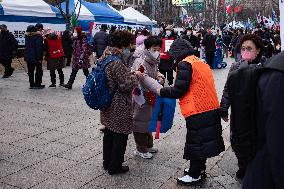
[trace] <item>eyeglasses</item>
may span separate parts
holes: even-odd
[[[246,51],[250,52],[256,50],[254,48],[247,46],[249,47],[241,47],[241,51]]]

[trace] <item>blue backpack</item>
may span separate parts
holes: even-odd
[[[85,85],[83,85],[82,91],[86,102],[89,107],[95,110],[101,110],[106,108],[110,106],[113,98],[114,92],[110,93],[107,83],[107,80],[105,72],[105,68],[110,62],[115,61],[121,61],[121,59],[117,56],[111,55],[101,61],[97,61],[97,67],[93,69],[93,70],[89,75],[86,81]]]

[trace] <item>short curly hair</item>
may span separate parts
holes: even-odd
[[[240,40],[240,49],[245,41],[249,41],[249,40],[253,42],[255,45],[257,50],[258,49],[260,50],[260,52],[257,57],[258,58],[259,58],[263,55],[264,49],[264,45],[262,40],[258,35],[252,34],[247,34],[243,36]]]
[[[122,49],[124,47],[128,47],[132,44],[134,43],[135,36],[131,33],[125,30],[121,31],[123,30],[119,30],[114,32],[111,34],[110,42],[110,46],[112,47],[116,47]]]

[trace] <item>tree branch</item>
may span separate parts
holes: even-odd
[[[78,13],[75,18],[77,19],[75,20],[77,20],[80,14],[82,4],[82,0],[80,0],[80,5]],[[78,0],[78,2],[79,2],[79,1]]]

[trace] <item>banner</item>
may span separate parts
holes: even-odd
[[[172,4],[175,6],[186,6],[190,3],[194,1],[192,0],[172,0]]]
[[[281,44],[281,50],[284,50],[284,4],[283,0],[279,0],[279,4],[280,16],[280,28]]]
[[[18,42],[19,45],[24,46],[25,44],[25,36],[26,30],[29,25],[36,25],[36,23],[17,22],[8,22],[0,21],[0,25],[3,24],[7,25],[8,30],[13,34],[15,38]],[[44,29],[49,28],[55,31],[64,31],[66,27],[65,24],[58,24],[42,23],[44,27]]]
[[[100,31],[100,29],[102,25],[102,24],[106,24],[107,26],[107,30],[109,31],[112,26],[116,26],[117,28],[117,30],[128,30],[133,33],[135,33],[136,30],[144,30],[142,29],[147,28],[150,32],[152,29],[152,27],[150,27],[139,25],[133,25],[121,24],[105,23],[101,23],[91,22],[90,25],[90,33],[91,33],[93,37],[95,33],[99,31]]]

